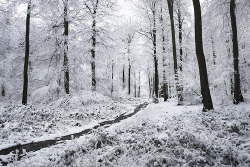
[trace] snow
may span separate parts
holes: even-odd
[[[100,122],[111,119],[113,119],[122,114],[129,113],[134,110],[134,105],[139,105],[140,100],[131,101],[127,100],[126,103],[119,101],[114,101],[108,97],[102,95],[98,93],[86,92],[82,92],[70,97],[63,97],[47,105],[31,105],[25,106],[13,104],[2,104],[0,112],[0,150],[15,145],[58,138],[65,135],[80,132],[96,125]]]
[[[109,127],[101,127],[92,131],[92,132],[79,138],[68,141],[62,142],[54,146],[34,152],[29,152],[19,161],[15,161],[7,166],[250,166],[250,107],[249,103],[242,103],[238,105],[215,105],[215,110],[206,113],[202,112],[202,105],[186,106],[177,106],[176,99],[172,99],[167,102],[161,102],[157,104],[149,104],[145,109],[140,111],[135,115]],[[118,106],[129,106],[131,107],[140,102],[133,102],[132,98],[123,103],[114,103]],[[15,154],[0,157],[2,160],[15,159]],[[89,105],[84,107],[88,108],[95,111],[95,107]],[[101,109],[99,104],[95,104]],[[65,123],[65,128],[69,125]],[[101,104],[101,107],[107,108]],[[110,117],[109,113],[106,118]]]

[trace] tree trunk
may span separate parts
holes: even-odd
[[[139,83],[138,88],[138,97],[140,97],[140,71],[139,73],[139,81],[138,85]]]
[[[136,90],[137,92],[136,87],[136,73],[134,71],[134,96],[136,99],[136,93],[137,95]]]
[[[128,93],[130,96],[131,90],[131,67],[130,60],[129,58],[129,63],[128,76]]]
[[[111,75],[112,79],[111,92],[111,96],[112,96],[114,89],[114,61],[112,59],[112,77]]]
[[[68,38],[69,30],[68,13],[68,0],[65,0],[64,5],[64,59],[63,63],[64,77],[64,86],[66,94],[69,94],[69,70],[68,49]]]
[[[203,49],[202,36],[202,26],[201,13],[200,4],[199,0],[193,0],[194,11],[195,21],[195,38],[196,52],[199,68],[200,78],[201,92],[203,100],[203,111],[205,111],[213,109],[213,105],[211,97],[210,92],[208,81],[207,71],[204,53]]]
[[[180,56],[180,68],[179,66],[181,73],[183,70],[182,66],[183,56],[182,41],[183,41],[182,32],[182,21],[181,14],[180,5],[179,3],[178,10],[178,21],[179,35],[179,46],[180,44],[179,48],[180,46],[179,50],[180,54],[179,52]]]
[[[5,96],[5,87],[3,83],[2,87],[2,91],[1,94],[4,98]]]
[[[156,43],[156,39],[157,41],[156,36],[156,6],[154,5],[156,5],[154,2],[153,12],[152,10],[153,14],[153,23],[154,21],[153,25],[154,23],[153,32],[153,48],[154,46],[153,51],[154,49],[153,53],[154,59],[155,75],[154,86],[155,97],[158,98],[158,89],[159,91],[158,87],[159,85],[158,70],[158,62],[157,58]]]
[[[176,46],[175,32],[173,12],[173,0],[167,0],[168,4],[169,13],[171,24],[172,40],[173,57],[174,63],[174,70],[175,80],[176,88],[178,99],[178,105],[181,105],[182,103],[182,96],[181,91],[179,86],[178,73],[177,61]]]
[[[123,65],[123,74],[122,78],[123,82],[123,91],[125,88],[125,67]]]
[[[230,12],[232,28],[232,35],[233,49],[234,67],[234,99],[233,103],[236,104],[237,104],[244,101],[241,91],[240,84],[240,74],[238,65],[239,61],[238,58],[239,54],[238,47],[237,30],[236,18],[235,13],[235,0],[231,0],[230,5]]]
[[[180,67],[179,67],[181,74],[183,71],[183,66],[182,68],[183,58],[183,54],[182,43],[183,39],[182,32],[182,20],[181,15],[180,4],[178,4],[178,20],[179,36],[179,41],[180,49],[179,47],[180,57]],[[183,104],[183,88],[182,83],[181,85],[179,80],[178,80],[179,85],[177,86],[179,86],[178,90],[179,88],[178,99],[178,103],[179,105]],[[178,77],[180,77],[179,75]]]
[[[93,10],[92,17],[93,17],[92,20],[93,18],[92,27],[92,47],[91,52],[92,60],[91,64],[92,74],[92,91],[96,91],[96,77],[95,75],[96,71],[95,66],[95,62],[96,46],[96,33],[97,35],[96,28],[96,17],[97,11],[99,0],[97,0],[95,6]]]
[[[162,48],[163,56],[162,60],[163,68],[162,75],[163,73],[163,80],[161,90],[161,97],[165,98],[164,99],[164,102],[167,101],[168,97],[168,86],[166,78],[166,65],[167,67],[165,60],[166,62],[166,51],[165,44],[166,40],[165,37],[164,24],[162,12],[162,7],[161,10],[161,14],[160,18],[162,31]]]
[[[24,71],[23,76],[24,74],[23,88],[23,92],[22,103],[23,105],[27,105],[28,88],[28,72],[29,56],[29,44],[30,46],[29,42],[30,26],[30,21],[31,5],[31,0],[28,3],[27,13],[26,22],[26,32],[25,49],[25,58],[24,67]]]
[[[149,98],[151,98],[152,91],[151,86],[151,79],[150,75],[148,75],[148,79],[149,87]]]
[[[213,64],[216,65],[216,56],[214,42],[213,37],[211,35],[212,47],[213,51],[212,49],[213,52]]]

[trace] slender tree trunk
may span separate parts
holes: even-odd
[[[111,92],[111,96],[112,96],[114,89],[114,63],[112,59],[112,74],[111,78],[112,76],[112,81]]]
[[[130,60],[129,58],[129,63],[128,76],[128,93],[130,96],[131,90],[131,67]]]
[[[154,5],[153,9],[152,13],[153,11],[153,20],[154,24],[153,31],[153,47],[154,47],[153,51],[154,49],[153,54],[154,58],[155,74],[155,78],[154,82],[155,80],[154,87],[155,97],[159,98],[158,97],[159,93],[158,92],[159,88],[158,90],[159,83],[158,72],[158,62],[157,58],[156,43],[156,8],[155,4],[156,6],[155,2],[153,5]]]
[[[5,87],[3,83],[2,87],[2,91],[1,94],[4,98],[5,96]]]
[[[165,38],[164,23],[163,16],[162,7],[161,9],[161,14],[160,18],[162,31],[162,48],[163,56],[162,60],[163,68],[162,75],[163,73],[163,81],[161,90],[161,94],[164,99],[164,102],[167,101],[168,97],[168,86],[166,78],[166,51],[165,44],[166,40]]]
[[[212,35],[211,37],[212,44],[213,54],[213,64],[216,65],[216,56],[214,42]]]
[[[69,29],[68,12],[68,0],[65,0],[64,5],[64,59],[63,63],[64,75],[64,86],[66,94],[69,94],[69,70],[68,49],[68,39]]]
[[[241,91],[240,84],[240,74],[238,65],[239,61],[238,59],[239,55],[238,46],[237,32],[237,28],[235,12],[235,0],[231,0],[230,5],[230,12],[232,28],[232,35],[233,49],[234,67],[234,99],[233,103],[236,104],[237,104],[244,101]]]
[[[181,92],[179,85],[178,74],[177,60],[176,47],[176,45],[175,32],[173,12],[173,0],[167,0],[168,3],[169,13],[171,24],[172,40],[173,57],[174,63],[174,70],[175,80],[176,88],[178,99],[178,105],[181,105],[182,103],[182,98],[183,100]]]
[[[182,21],[181,14],[180,5],[179,3],[178,10],[178,21],[179,35],[179,43],[180,47],[179,50],[180,54],[179,52],[180,56],[180,70],[182,73],[183,69],[182,65],[183,61],[182,63],[183,59],[183,52],[182,43],[183,39],[182,30]]]
[[[123,77],[122,81],[123,79],[123,91],[125,88],[125,67],[123,65],[123,74],[122,79]]]
[[[136,73],[134,71],[134,96],[136,99],[136,93],[137,95],[136,90],[137,92],[136,87]]]
[[[179,41],[180,49],[179,47],[180,57],[180,71],[182,74],[183,70],[182,64],[183,62],[183,52],[182,43],[183,39],[182,30],[182,21],[181,14],[180,5],[178,2],[178,20],[179,36]],[[179,105],[183,104],[183,88],[182,83],[181,85],[179,80],[178,79],[179,83],[179,87],[178,90],[179,88],[178,99],[178,103]],[[178,77],[180,77],[179,75]]]
[[[150,75],[148,75],[148,79],[149,87],[149,98],[151,98],[152,91],[151,84],[151,79]]]
[[[96,91],[96,75],[95,77],[96,73],[95,62],[96,46],[96,33],[97,35],[96,28],[96,17],[97,11],[99,0],[97,0],[93,10],[92,17],[93,17],[92,20],[93,18],[92,27],[92,47],[91,52],[92,60],[91,64],[92,74],[92,91]]]
[[[152,98],[155,93],[155,77],[154,76],[150,79],[152,79],[151,84],[152,82]]]
[[[29,46],[30,45],[29,42],[30,26],[30,21],[31,5],[31,0],[28,3],[27,13],[26,24],[26,33],[25,50],[25,56],[24,69],[23,76],[24,74],[23,88],[23,92],[22,103],[23,105],[27,105],[28,88],[28,72],[29,56],[29,49],[30,51]]]
[[[139,77],[138,90],[138,97],[140,97],[140,88],[141,90],[140,86],[141,82],[140,84],[141,80],[140,82],[141,78],[140,80],[140,70],[139,73]]]
[[[211,97],[210,92],[208,81],[207,71],[205,58],[203,49],[202,34],[202,26],[201,13],[200,4],[199,0],[193,0],[194,11],[195,21],[195,35],[196,53],[199,67],[200,79],[201,88],[201,92],[203,99],[203,111],[205,111],[213,109],[213,105]]]

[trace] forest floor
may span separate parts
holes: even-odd
[[[173,99],[167,102],[161,102],[157,104],[150,104],[144,109],[140,111],[135,115],[109,127],[100,127],[92,130],[92,133],[87,134],[76,139],[68,140],[60,143],[56,145],[33,152],[24,153],[23,157],[18,162],[14,152],[7,155],[0,155],[0,158],[5,161],[13,161],[7,166],[244,166],[250,166],[250,103],[246,102],[236,105],[215,105],[215,110],[206,113],[202,112],[202,105],[184,106],[177,106],[176,100]],[[23,144],[61,136],[74,132],[78,132],[104,121],[117,118],[119,115],[132,113],[135,107],[139,104],[143,103],[146,99],[118,99],[114,100],[106,97],[98,98],[103,100],[97,102],[79,103],[71,97],[58,103],[48,106],[29,106],[25,107],[16,105],[5,105],[0,108],[0,150],[18,144]]]

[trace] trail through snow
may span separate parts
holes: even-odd
[[[178,106],[175,99],[165,102],[161,102],[157,104],[150,104],[144,109],[130,117],[110,126],[105,126],[95,129],[90,133],[75,139],[33,152],[26,153],[19,161],[15,160],[15,155],[9,155],[2,157],[6,159],[10,156],[13,162],[7,165],[10,166],[83,166],[89,167],[94,166],[157,166],[237,166],[249,167],[250,163],[250,105],[247,103],[242,103],[238,105],[216,105],[215,110],[206,113],[202,112],[202,105],[190,106]]]

